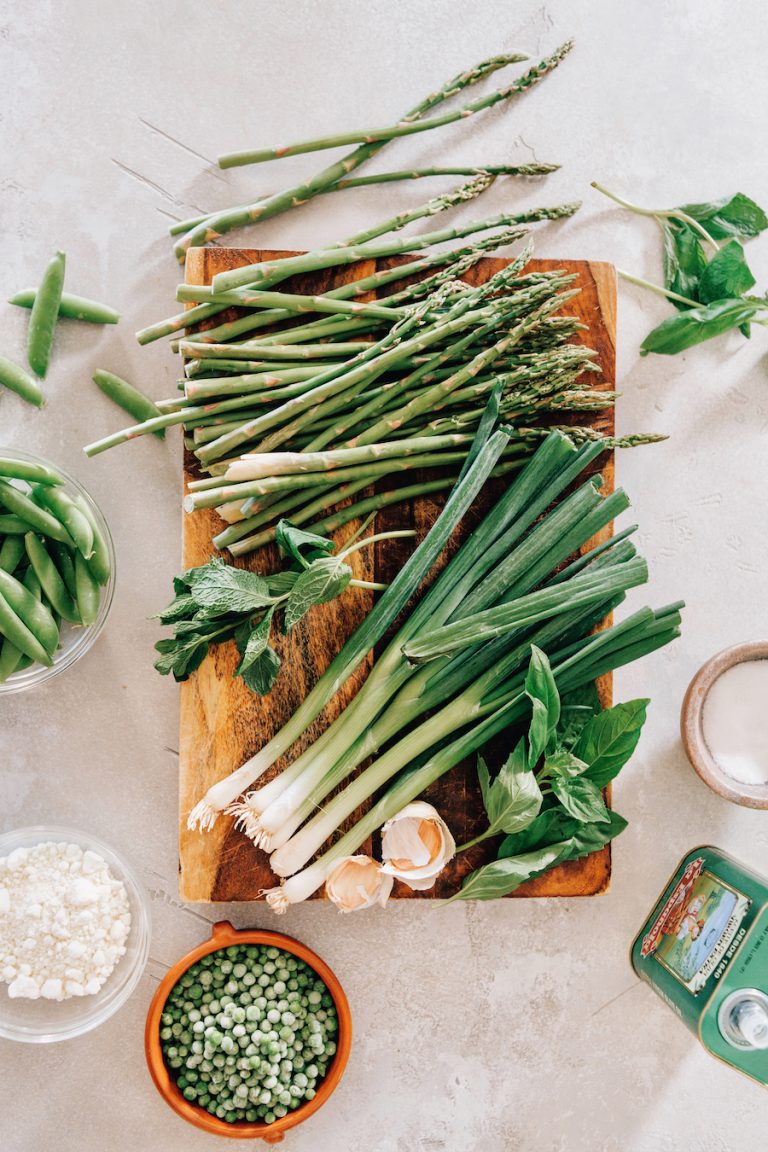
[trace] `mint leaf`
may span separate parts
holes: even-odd
[[[172,624],[185,619],[194,614],[197,608],[197,604],[192,596],[185,592],[176,595],[173,601],[161,612],[151,618],[157,619],[164,625]]]
[[[255,573],[234,567],[215,557],[205,567],[188,572],[190,593],[198,605],[220,613],[233,612],[248,612],[267,607],[275,603],[265,579]]]
[[[574,754],[588,765],[584,775],[600,788],[605,787],[618,773],[634,752],[646,719],[648,699],[638,699],[619,704],[596,715],[584,728],[574,748]]]
[[[259,695],[266,695],[271,691],[281,667],[281,660],[275,651],[269,647],[265,647],[246,669],[241,674],[242,678],[247,687]]]
[[[734,239],[725,244],[713,257],[702,273],[699,289],[701,300],[706,303],[740,296],[754,286],[756,281],[746,263],[744,251],[740,243]]]
[[[699,300],[699,281],[707,265],[707,258],[702,244],[695,233],[684,224],[666,222],[663,228],[663,244],[664,282],[667,289],[695,301]],[[681,311],[689,306],[676,301],[671,301]]]
[[[552,791],[568,813],[581,822],[588,823],[608,821],[609,815],[599,787],[590,780],[581,775],[572,777],[568,776],[555,776],[552,781]]]
[[[514,832],[528,825],[538,815],[542,802],[542,795],[534,774],[527,768],[524,742],[520,741],[495,778],[491,783],[486,763],[478,757],[478,774],[489,826],[485,836]]]
[[[280,520],[276,528],[276,542],[284,554],[290,556],[303,567],[308,567],[312,559],[320,555],[332,552],[335,547],[334,542],[320,535],[306,531],[292,524],[287,520]]]
[[[271,632],[273,609],[269,610],[255,627],[246,629],[241,627],[236,635],[236,639],[241,656],[241,661],[234,675],[243,675],[256,661],[260,657],[268,646]]]
[[[476,870],[466,877],[460,890],[445,903],[467,899],[487,900],[505,896],[511,893],[527,880],[539,875],[565,858],[571,844],[567,840],[525,853],[496,860]]]
[[[525,692],[531,702],[532,713],[528,736],[529,744],[528,764],[532,769],[537,764],[556,729],[560,713],[560,698],[546,653],[532,644],[530,661],[525,683]]]
[[[313,606],[330,601],[343,592],[352,578],[352,569],[346,564],[334,557],[322,557],[313,561],[298,577],[289,595],[285,608],[285,627],[288,632]]]
[[[684,205],[679,209],[703,225],[707,232],[715,239],[734,237],[751,238],[768,228],[768,215],[752,200],[740,192],[731,197],[712,202]]]
[[[186,680],[201,664],[208,652],[208,637],[198,635],[183,644],[173,639],[158,640],[154,648],[159,654],[154,664],[157,671],[164,675],[172,674],[177,681]]]
[[[664,321],[645,338],[640,349],[641,356],[652,352],[667,355],[672,355],[738,327],[749,321],[759,310],[758,306],[738,298],[718,301],[698,308],[691,308]]]

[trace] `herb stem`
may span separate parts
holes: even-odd
[[[417,534],[415,530],[405,529],[386,532],[376,533],[369,537],[357,541],[338,554],[338,559],[343,560],[352,553],[371,544],[383,540],[403,538],[414,538]]]
[[[609,191],[597,182],[593,181],[591,186],[623,207],[637,214],[652,217],[660,221],[664,219],[675,219],[687,225],[696,232],[718,252],[721,246],[706,230],[698,221],[679,209],[645,209]]]
[[[691,307],[700,307],[701,303],[666,289],[661,286],[617,268],[617,274],[621,279],[647,289],[666,298],[685,304]]]

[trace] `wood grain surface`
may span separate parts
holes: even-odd
[[[267,856],[232,826],[231,817],[220,817],[212,832],[188,832],[186,815],[208,788],[252,756],[283,724],[371,606],[371,593],[352,589],[333,602],[315,609],[276,645],[285,665],[270,696],[259,698],[232,676],[238,662],[234,643],[216,647],[198,671],[181,686],[180,753],[180,896],[186,901],[252,901],[275,882]],[[579,317],[589,328],[578,339],[596,350],[603,377],[598,386],[590,376],[590,386],[614,387],[616,285],[614,268],[609,264],[574,261],[531,261],[531,270],[563,269],[576,274],[580,294],[566,305],[565,312]],[[484,816],[473,760],[455,767],[424,794],[445,818],[459,844],[481,831]],[[586,896],[606,891],[610,881],[611,857],[610,846],[584,859],[562,865],[521,887],[513,896]],[[292,253],[202,247],[187,254],[186,277],[189,283],[206,284],[220,271]],[[492,841],[462,854],[441,874],[434,889],[417,893],[396,881],[394,898],[441,899],[454,893],[467,873],[494,856]],[[201,510],[183,517],[183,567],[206,563],[214,551],[210,540],[223,524],[213,510]],[[420,540],[437,517],[444,499],[440,493],[383,510],[375,521],[376,532],[395,527],[414,527]],[[389,581],[414,546],[411,540],[387,542],[353,554],[356,577]],[[374,272],[374,262],[362,263],[294,278],[285,284],[297,292],[322,292]],[[294,748],[291,757],[312,742],[352,698],[369,671],[375,654],[371,655]],[[488,487],[456,533],[442,563],[453,553],[499,494],[502,480]],[[280,566],[277,551],[272,545],[237,563],[258,572],[274,571]],[[613,409],[579,414],[576,423],[587,423],[604,434],[613,434]],[[501,259],[483,259],[463,279],[480,284],[509,262]],[[614,463],[612,452],[598,461],[606,492],[613,489]],[[185,453],[184,485],[199,475],[193,455]],[[597,684],[604,707],[611,703],[611,677],[603,677]],[[352,521],[333,536],[341,544],[354,533],[360,522]],[[409,256],[378,262],[378,268],[408,261]],[[368,841],[359,850],[377,855],[378,846]],[[265,780],[285,766],[281,759]],[[425,473],[408,473],[409,483]],[[590,544],[611,534],[609,527]]]

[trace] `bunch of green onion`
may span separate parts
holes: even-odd
[[[568,564],[568,559],[629,506],[623,491],[601,496],[601,477],[589,477],[569,495],[563,495],[601,451],[599,443],[577,447],[558,431],[551,434],[432,585],[377,660],[361,691],[333,723],[277,777],[246,793],[299,738],[390,625],[430,569],[451,532],[509,444],[505,430],[476,441],[471,459],[437,522],[289,722],[253,759],[211,789],[189,816],[190,827],[209,827],[223,809],[232,814],[254,841],[272,852],[271,865],[284,882],[266,896],[279,912],[321,887],[333,866],[443,774],[502,730],[525,719],[528,703],[522,688],[532,643],[547,651],[560,691],[568,691],[665,644],[678,634],[679,604],[656,612],[646,609],[595,635],[592,630],[623,600],[626,590],[647,580],[647,568],[628,539],[631,528]],[[307,863],[354,811],[387,789],[363,818],[313,864]],[[350,783],[348,777],[372,755],[374,761]]]

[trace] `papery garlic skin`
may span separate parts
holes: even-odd
[[[382,829],[382,853],[384,860],[381,871],[402,881],[413,890],[422,891],[433,887],[439,874],[455,854],[456,848],[455,842],[447,826],[434,807],[423,801],[416,801],[407,805],[401,812],[385,823]]]
[[[346,913],[365,909],[377,904],[383,906],[387,901],[394,883],[392,876],[386,874],[380,863],[365,855],[355,855],[341,858],[327,876],[325,889],[327,897],[336,905],[340,912]]]

